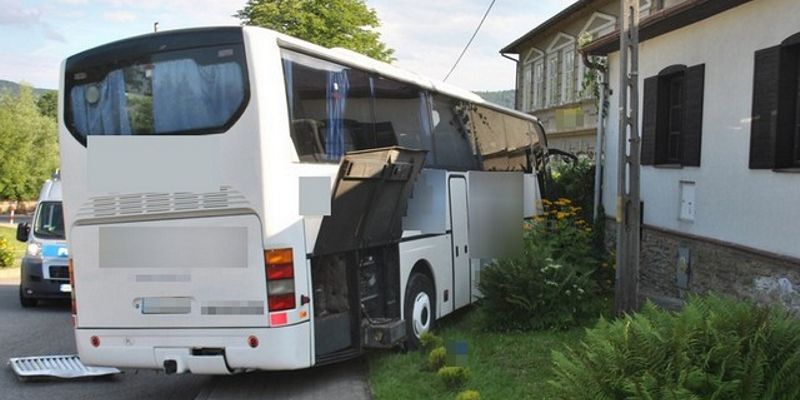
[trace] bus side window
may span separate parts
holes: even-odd
[[[431,141],[430,124],[428,118],[427,104],[424,92],[412,85],[381,77],[373,77],[375,127],[377,148],[396,145],[414,149],[431,150]]]
[[[464,170],[475,169],[477,165],[468,134],[461,127],[454,110],[457,104],[455,100],[442,95],[433,95],[433,138],[435,153],[434,167]]]
[[[346,151],[375,147],[375,141],[371,105],[371,85],[369,75],[364,72],[330,62],[287,50],[283,50],[282,54],[291,136],[301,162],[337,162]]]

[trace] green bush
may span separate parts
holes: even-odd
[[[454,366],[445,366],[438,370],[437,374],[447,388],[452,389],[458,388],[464,385],[469,378],[469,372],[466,368]]]
[[[546,198],[552,201],[561,198],[567,198],[572,199],[575,204],[581,208],[581,214],[582,218],[588,221],[592,219],[592,210],[594,203],[594,165],[592,160],[585,156],[579,156],[578,160],[574,162],[553,162],[551,165],[551,178],[547,183]]]
[[[601,320],[595,328],[588,330],[579,348],[553,353],[555,379],[549,383],[559,390],[563,399],[771,399],[800,399],[800,320],[795,319],[779,307],[769,308],[750,303],[712,296],[691,298],[683,310],[672,314],[648,303],[640,313],[611,322]]]
[[[14,262],[14,250],[5,238],[0,238],[0,268],[11,267]]]
[[[482,269],[479,286],[483,296],[480,322],[485,329],[498,330],[565,329],[582,323],[590,317],[596,317],[603,302],[596,301],[601,294],[595,272],[605,260],[604,254],[598,254],[591,244],[592,227],[578,215],[580,210],[567,199],[560,199],[554,202],[543,201],[544,213],[525,225],[523,252],[517,257],[496,260]]]
[[[423,332],[420,336],[420,342],[421,348],[425,351],[430,351],[437,348],[445,346],[443,339],[430,332]]]
[[[445,347],[441,346],[443,347],[438,347],[430,351],[428,355],[427,362],[427,366],[430,371],[437,371],[441,368],[445,366],[447,353]]]
[[[480,395],[478,391],[472,390],[466,390],[461,392],[456,396],[456,400],[480,400]]]

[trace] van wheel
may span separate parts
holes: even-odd
[[[28,298],[24,296],[22,287],[20,287],[19,292],[19,297],[20,303],[23,308],[29,308],[34,307],[36,306],[38,302],[36,299],[32,298]]]
[[[413,350],[419,347],[419,339],[422,333],[431,331],[435,320],[435,293],[433,288],[433,284],[428,276],[420,273],[414,273],[409,280],[406,290],[404,307],[405,313],[406,335],[406,347]]]

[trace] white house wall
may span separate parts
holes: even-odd
[[[641,43],[640,48],[640,105],[644,79],[658,74],[665,67],[676,64],[692,65],[705,64],[705,78],[701,166],[675,169],[642,166],[641,184],[645,224],[716,239],[799,258],[800,216],[800,174],[748,169],[753,84],[754,52],[775,45],[800,30],[795,16],[800,15],[800,2],[796,0],[771,0],[750,2],[699,22]],[[615,216],[617,181],[618,112],[619,76],[619,52],[609,55],[610,83],[614,93],[611,97],[605,160],[603,201],[608,215]],[[679,221],[681,181],[696,182],[696,205],[694,222]]]

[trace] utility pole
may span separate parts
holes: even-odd
[[[159,22],[154,22],[153,27],[153,32],[158,32],[158,28]]]
[[[619,128],[617,205],[616,203],[617,237],[615,300],[615,311],[618,315],[631,312],[638,308],[638,291],[640,240],[640,139],[638,117],[639,97],[638,86],[639,0],[621,0],[620,57]]]

